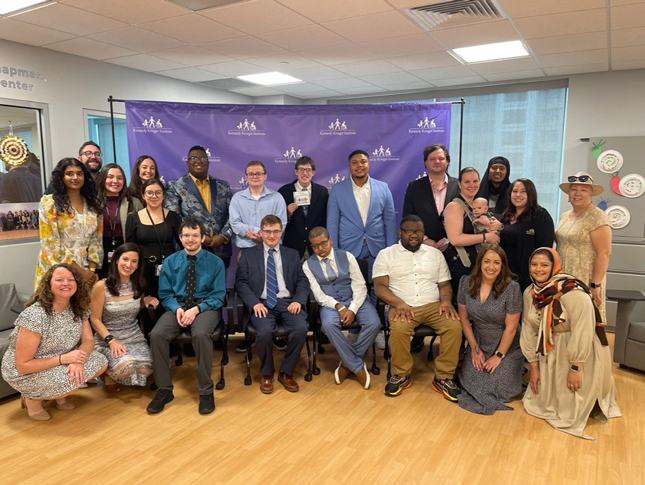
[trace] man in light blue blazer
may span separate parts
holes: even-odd
[[[369,176],[370,165],[368,153],[362,150],[355,150],[348,156],[351,174],[351,178],[335,184],[329,197],[327,215],[327,228],[335,247],[349,252],[357,258],[368,260],[369,280],[372,276],[372,266],[379,251],[397,242],[397,226],[393,198],[388,185]],[[371,299],[375,305],[376,299],[372,290]]]

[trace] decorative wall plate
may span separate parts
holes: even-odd
[[[14,166],[19,166],[26,162],[29,156],[29,149],[27,143],[21,138],[12,134],[4,136],[0,140],[0,159],[7,164]]]
[[[645,178],[638,174],[629,174],[622,177],[620,183],[619,187],[622,195],[629,198],[635,198],[641,196],[645,191]]]
[[[630,214],[628,210],[623,206],[614,205],[616,206],[611,206],[604,212],[609,216],[611,224],[613,229],[620,229],[625,227],[630,221]]]
[[[623,157],[621,153],[615,150],[606,150],[600,154],[600,155],[597,159],[597,166],[599,170],[605,173],[614,173],[618,171],[622,168],[623,164]]]

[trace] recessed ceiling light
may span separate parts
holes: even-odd
[[[252,83],[265,86],[270,86],[286,84],[291,84],[303,82],[303,80],[278,72],[267,72],[267,73],[237,76],[238,79]]]
[[[467,63],[485,62],[506,59],[529,56],[528,52],[520,40],[507,42],[490,44],[461,48],[453,49],[451,52],[460,59]]]
[[[40,4],[51,3],[50,0],[3,0],[0,4],[0,14],[4,15],[21,10]]]

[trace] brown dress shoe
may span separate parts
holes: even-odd
[[[299,386],[293,377],[284,373],[280,372],[278,377],[278,381],[284,386],[287,391],[292,392],[299,392]]]
[[[340,362],[334,373],[334,377],[336,385],[340,385],[351,373],[349,369],[342,365],[342,362]]]
[[[263,375],[261,380],[260,387],[262,393],[266,394],[270,394],[274,391],[273,380],[274,379],[273,375],[269,375],[265,376]]]
[[[355,374],[359,382],[364,389],[369,389],[371,382],[371,378],[366,366],[365,362],[364,365],[362,369],[361,369]]]

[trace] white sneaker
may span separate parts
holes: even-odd
[[[347,340],[350,345],[352,345],[356,343],[358,339],[359,334],[357,333],[353,333],[349,332],[346,337]]]
[[[385,343],[384,332],[382,331],[380,332],[379,332],[375,340],[375,343],[377,347],[381,350],[385,350]]]

